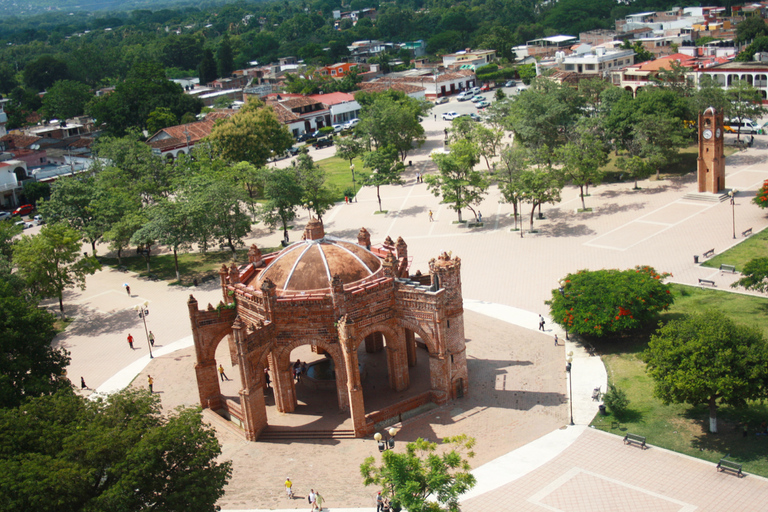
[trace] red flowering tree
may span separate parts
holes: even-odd
[[[659,312],[667,309],[674,301],[668,285],[662,281],[671,274],[657,272],[650,266],[639,266],[634,269],[622,270],[615,269],[594,271],[582,270],[574,274],[570,274],[561,280],[561,286],[557,289],[552,290],[552,299],[547,302],[553,320],[571,332],[597,337],[623,332],[648,326],[657,320]]]
[[[761,188],[757,192],[756,196],[753,198],[753,202],[759,206],[763,208],[768,208],[768,180],[765,180]]]

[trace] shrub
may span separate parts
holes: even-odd
[[[667,273],[659,274],[650,266],[639,266],[634,269],[622,270],[615,269],[592,271],[582,270],[574,274],[567,275],[561,282],[561,287],[552,291],[552,299],[547,301],[553,320],[571,332],[598,337],[609,334],[645,327],[657,320],[659,312],[667,309],[674,301],[668,284],[663,283],[663,279],[671,275]]]
[[[622,417],[628,407],[630,402],[627,397],[626,392],[610,383],[609,385],[609,390],[603,396],[603,402],[610,411],[618,418]]]
[[[761,188],[757,192],[756,196],[753,198],[753,202],[762,208],[768,207],[768,180],[765,180]]]

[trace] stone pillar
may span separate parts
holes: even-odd
[[[358,244],[364,247],[369,250],[371,249],[371,240],[370,233],[362,226],[358,233]]]
[[[341,320],[339,324],[339,339],[341,346],[347,373],[347,390],[349,398],[350,413],[356,437],[362,437],[368,434],[365,415],[363,392],[360,380],[358,361],[355,340],[355,328],[352,320],[345,316]]]
[[[390,388],[396,391],[404,391],[410,386],[407,356],[404,343],[389,343],[386,348],[389,382]]]
[[[431,388],[435,395],[437,404],[442,404],[448,401],[450,394],[450,387],[451,383],[450,376],[449,362],[444,354],[430,354],[429,357]]]
[[[406,328],[405,330],[404,328],[406,349],[409,367],[415,367],[417,364],[417,347],[414,332]]]
[[[221,398],[219,380],[215,359],[195,363],[195,369],[197,380],[201,407],[216,410],[221,408]]]
[[[283,365],[270,355],[270,365],[273,377],[273,384],[276,406],[279,412],[284,413],[294,412],[297,404],[297,399],[295,393],[295,387],[292,368],[290,361],[286,361]]]
[[[248,441],[255,441],[267,425],[267,420],[266,407],[264,397],[264,390],[263,385],[249,389],[240,391],[240,399],[243,415],[245,436]]]
[[[383,349],[384,343],[383,336],[381,332],[376,332],[369,335],[365,337],[365,348],[367,353],[375,353],[379,352]]]

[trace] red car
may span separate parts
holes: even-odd
[[[21,206],[13,211],[12,215],[16,216],[19,215],[27,215],[33,211],[34,211],[34,207],[35,206],[29,204]]]
[[[488,84],[486,84],[481,87],[481,92],[487,92],[491,90],[490,85]]]

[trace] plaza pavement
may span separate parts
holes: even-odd
[[[580,202],[576,188],[565,188],[561,203],[542,207],[545,219],[534,221],[535,233],[525,231],[523,238],[512,229],[511,205],[500,203],[494,188],[481,206],[485,226],[476,229],[453,223],[457,216],[415,180],[416,171],[427,173],[435,170],[428,153],[442,146],[442,131],[447,122],[426,120],[428,142],[408,157],[414,165],[407,169],[405,185],[381,187],[385,214],[376,214],[376,190],[362,189],[355,203],[335,205],[323,218],[327,233],[354,240],[361,225],[367,228],[375,245],[388,236],[405,238],[412,260],[411,268],[426,270],[428,260],[447,250],[462,258],[462,283],[468,320],[474,312],[508,323],[510,335],[526,351],[530,340],[562,333],[548,320],[546,334],[535,333],[538,314],[548,311],[544,303],[563,275],[584,268],[626,268],[643,263],[673,274],[672,281],[696,285],[698,278],[713,279],[722,290],[738,277],[694,264],[693,257],[713,247],[718,254],[738,241],[733,239],[732,210],[728,202],[708,203],[683,199],[684,194],[695,189],[693,175],[665,181],[642,181],[640,190],[632,190],[632,182],[593,187],[586,203],[593,213],[575,214]],[[477,468],[478,489],[464,498],[465,509],[538,510],[652,510],[633,507],[648,495],[659,510],[709,510],[711,501],[695,501],[686,489],[693,482],[702,489],[715,488],[734,503],[764,503],[765,480],[752,476],[740,480],[716,473],[712,464],[696,461],[655,448],[643,452],[621,445],[620,438],[584,429],[597,410],[590,393],[597,384],[605,390],[606,373],[598,358],[589,356],[578,343],[569,343],[563,348],[545,353],[537,364],[558,375],[563,397],[567,385],[563,370],[565,355],[573,350],[574,419],[578,427],[538,429],[528,424],[522,438],[539,444],[518,447],[493,464],[486,452],[487,464]],[[77,320],[54,341],[72,352],[72,363],[68,370],[73,382],[82,374],[91,388],[104,393],[132,383],[140,386],[147,371],[155,376],[155,388],[193,387],[192,355],[186,300],[192,292],[202,306],[220,301],[220,288],[214,282],[195,288],[171,287],[112,270],[104,270],[88,278],[86,290],[67,292],[64,306]],[[269,487],[279,486],[287,453],[297,470],[306,465],[316,480],[332,482],[328,506],[364,506],[371,496],[347,496],[355,485],[331,476],[351,453],[361,453],[361,440],[334,446],[342,460],[328,460],[328,451],[315,451],[311,444],[296,443],[288,447],[245,442],[219,428],[226,456],[253,457],[255,472],[266,467],[276,470]],[[727,158],[726,185],[738,189],[735,207],[736,236],[750,226],[755,233],[768,225],[763,211],[749,201],[768,175],[765,136],[757,136],[755,147]],[[150,362],[142,322],[131,308],[147,300],[150,311],[147,321],[156,338],[155,359]],[[278,246],[281,235],[256,226],[249,241],[262,246]],[[252,496],[247,500],[225,500],[227,509],[251,509],[266,501]],[[593,494],[625,500],[621,506],[587,500]],[[485,436],[510,435],[509,425],[501,422]],[[568,419],[563,407],[554,407],[556,422],[563,427]],[[307,215],[296,222],[290,238],[299,239]],[[528,415],[549,426],[553,420],[532,410]],[[133,333],[135,350],[127,348],[126,333]],[[253,474],[239,475],[235,475],[244,487]],[[266,500],[269,509],[282,508],[282,502]],[[313,156],[333,154],[331,148],[312,152]],[[130,283],[132,295],[128,296],[121,284]],[[429,222],[428,211],[434,211],[434,222]],[[666,471],[679,465],[685,471]],[[282,460],[269,455],[280,451]],[[289,508],[304,507],[298,501]]]

